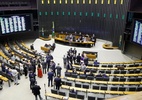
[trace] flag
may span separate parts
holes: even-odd
[[[54,20],[52,23],[52,36],[53,38],[55,34],[54,27]]]

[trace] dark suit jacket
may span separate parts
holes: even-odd
[[[35,84],[32,88],[32,93],[35,95],[39,95],[40,93],[40,88],[41,90],[40,86],[36,85]]]
[[[54,79],[54,81],[56,85],[57,86],[61,86],[61,78],[58,78],[58,77]]]

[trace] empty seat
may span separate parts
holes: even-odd
[[[99,67],[99,65],[94,65],[94,67]]]
[[[99,81],[103,81],[103,77],[96,77],[96,80]]]
[[[66,92],[61,91],[60,90],[58,94],[64,96],[66,96]]]
[[[74,93],[69,93],[69,97],[76,98],[76,94]]]
[[[94,80],[94,76],[87,76],[87,80]]]
[[[101,86],[101,90],[107,90],[107,87],[105,86]]]
[[[120,74],[126,74],[126,71],[122,70],[121,69]]]
[[[84,83],[83,86],[83,88],[88,89],[89,89],[89,84],[88,83]]]
[[[142,87],[137,87],[136,91],[142,91]]]
[[[66,85],[71,86],[72,86],[72,82],[67,81],[66,84]]]
[[[134,74],[135,73],[134,70],[129,70],[129,74]]]
[[[107,65],[103,65],[100,67],[107,67]]]
[[[129,78],[128,81],[131,82],[135,82],[136,78]]]
[[[120,71],[116,70],[115,69],[114,74],[119,74],[119,72]]]
[[[98,90],[99,90],[99,86],[95,86],[94,84],[93,89]]]
[[[109,68],[112,68],[114,66],[112,65],[108,65]]]
[[[105,81],[109,81],[109,77],[106,77],[102,79]]]
[[[51,89],[51,93],[56,94],[58,94],[58,91],[54,89]]]
[[[103,98],[97,98],[97,100],[106,100]]]
[[[93,72],[91,73],[96,73],[98,71],[94,69],[90,70]]]
[[[73,74],[71,75],[73,78],[77,78],[78,74]]]
[[[135,78],[137,79],[134,81],[139,82],[142,80],[142,78],[138,77],[139,78]]]
[[[104,73],[108,74],[111,74],[111,70],[108,70]]]
[[[124,87],[119,87],[118,91],[125,91],[127,89]]]
[[[83,83],[79,82],[76,82],[75,85],[75,87],[77,87],[81,88],[81,84]]]
[[[129,65],[129,67],[134,67],[134,65]]]
[[[80,79],[86,79],[86,75],[79,75]]]
[[[129,91],[136,91],[136,87],[129,87]]]
[[[86,100],[95,100],[97,98],[93,96],[88,96],[88,99]]]
[[[84,100],[84,95],[78,94],[77,93],[77,98],[83,100]]]
[[[115,77],[111,80],[117,82],[118,82],[119,78],[115,78]]]
[[[65,77],[71,77],[71,73],[67,72],[65,72]]]
[[[118,89],[118,87],[111,87],[111,89],[109,90],[113,91],[117,91]]]
[[[125,82],[126,80],[127,79],[122,77],[118,80],[121,82]]]
[[[140,65],[138,64],[133,65],[136,67],[137,67]]]
[[[140,73],[140,70],[136,70],[135,73],[138,74]]]

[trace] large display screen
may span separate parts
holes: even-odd
[[[12,15],[4,16],[0,16],[0,33],[2,34],[6,34],[20,32],[28,31],[32,31],[32,18],[30,14],[26,14],[22,15]]]
[[[133,28],[132,38],[132,42],[136,43],[140,45],[142,45],[142,20],[134,20],[134,26],[133,24],[134,28],[133,26],[134,30]]]

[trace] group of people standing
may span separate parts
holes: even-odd
[[[73,68],[72,64],[78,64],[82,67],[80,67],[81,70],[85,70],[87,65],[88,65],[88,56],[87,58],[86,54],[82,53],[81,55],[79,52],[77,56],[77,52],[76,48],[73,49],[71,48],[67,51],[67,55],[64,55],[63,59],[64,67],[68,70],[73,69]]]

